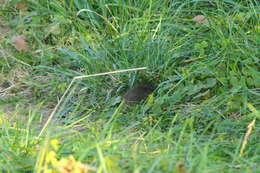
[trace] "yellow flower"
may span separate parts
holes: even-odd
[[[72,156],[67,157],[69,158],[63,158],[61,159],[56,167],[61,173],[86,173],[91,170],[95,171],[97,169],[89,165],[81,163],[81,162],[76,161],[74,157]]]
[[[56,139],[54,139],[50,141],[51,146],[56,150],[58,150],[59,146],[58,143],[60,142]]]
[[[49,153],[48,151],[46,158],[46,162],[47,164],[50,163],[54,166],[58,165],[58,162],[56,158],[56,153],[54,151],[50,151]]]
[[[54,173],[54,171],[50,169],[44,169],[44,173]]]

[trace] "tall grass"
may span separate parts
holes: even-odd
[[[257,116],[258,112],[251,113],[247,104],[253,105],[259,111],[259,31],[259,2],[254,0],[234,1],[187,1],[189,0],[161,1],[150,0],[120,1],[93,0],[87,1],[77,0],[55,1],[44,0],[40,1],[25,1],[29,9],[24,12],[15,9],[16,0],[1,5],[0,18],[3,24],[11,28],[10,32],[3,35],[0,49],[4,57],[0,59],[1,76],[0,85],[7,81],[17,88],[13,93],[5,93],[0,99],[0,169],[5,172],[41,172],[53,170],[58,172],[65,169],[67,162],[73,163],[69,169],[78,169],[83,164],[100,172],[181,172],[259,172],[259,127],[258,118],[242,156],[240,150],[247,125]],[[121,106],[122,96],[128,88],[141,81],[146,79],[154,81],[158,86],[148,101],[132,107]],[[131,72],[79,80],[72,88],[51,120],[51,124],[44,135],[39,136],[41,129],[74,76],[147,66],[148,70],[140,72]],[[24,34],[31,49],[27,52],[17,52],[12,46],[9,37],[18,34]],[[24,68],[28,69],[17,79],[10,75],[14,70]],[[192,19],[198,15],[204,15],[209,22],[203,24]],[[28,63],[31,67],[23,67]]]

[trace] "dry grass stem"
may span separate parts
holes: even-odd
[[[56,112],[57,112],[58,108],[62,102],[69,91],[73,84],[76,80],[90,77],[102,76],[107,75],[119,73],[134,71],[143,70],[147,69],[147,67],[139,67],[141,68],[136,68],[120,70],[110,72],[100,73],[88,75],[78,76],[74,77],[65,91],[61,98],[58,102],[54,109],[50,115],[48,119],[44,125],[38,136],[38,137],[42,136],[45,131],[47,127],[50,123],[52,119]]]
[[[247,144],[248,140],[249,137],[252,132],[253,128],[255,125],[255,123],[256,119],[255,119],[248,125],[247,129],[248,127],[248,129],[244,137],[242,145],[240,149],[240,156],[242,156],[244,152],[244,150]]]

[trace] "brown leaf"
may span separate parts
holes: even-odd
[[[178,172],[179,173],[186,173],[186,171],[184,163],[181,161],[176,165],[176,168]]]
[[[22,1],[16,3],[16,7],[17,9],[22,11],[26,11],[28,8],[26,3]]]
[[[203,15],[198,15],[196,16],[192,19],[193,21],[199,23],[197,24],[202,24],[207,25],[208,23],[208,22],[207,18]]]
[[[11,40],[12,40],[13,43],[15,48],[19,51],[28,51],[28,48],[27,43],[24,36],[20,35],[16,36],[13,36]]]
[[[5,26],[5,24],[3,23],[5,23],[3,19],[1,17],[0,20],[0,35],[3,34],[4,34],[8,33],[11,29],[9,27]]]
[[[9,32],[11,29],[9,27],[5,26],[0,26],[0,34],[3,33],[3,34]]]

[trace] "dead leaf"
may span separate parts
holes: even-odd
[[[28,8],[26,3],[22,1],[16,3],[16,7],[17,9],[22,11],[26,11]]]
[[[12,39],[11,39],[15,47],[18,51],[28,51],[28,48],[27,43],[24,36],[23,35],[19,35],[17,36],[13,36]]]
[[[5,24],[3,23],[5,23],[3,19],[1,17],[0,19],[0,34],[4,34],[8,33],[11,29],[9,27],[5,26]]]
[[[208,23],[208,22],[207,18],[203,15],[198,15],[196,16],[192,19],[193,21],[198,23],[199,24],[207,25]]]
[[[176,168],[178,172],[179,173],[186,173],[185,165],[184,165],[183,161],[179,161],[177,165],[176,164]]]
[[[5,26],[0,26],[0,34],[8,33],[11,29],[9,27]]]

